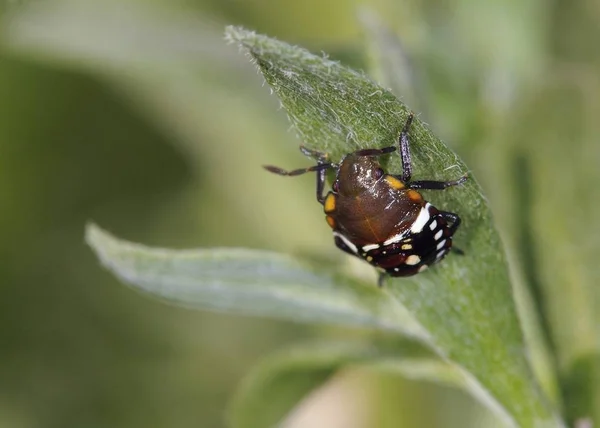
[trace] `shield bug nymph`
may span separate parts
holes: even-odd
[[[379,286],[386,274],[396,277],[414,275],[443,259],[452,247],[452,239],[461,222],[457,214],[437,209],[423,198],[418,190],[424,189],[441,190],[464,183],[468,179],[466,175],[452,181],[412,181],[412,168],[410,150],[409,132],[413,117],[412,112],[408,117],[399,138],[399,148],[402,164],[402,175],[387,174],[376,160],[379,156],[397,151],[394,146],[377,149],[365,149],[348,154],[337,164],[329,163],[326,155],[301,147],[301,151],[306,155],[317,159],[317,166],[289,171],[272,166],[264,166],[268,171],[285,176],[294,176],[316,171],[316,198],[323,205],[327,223],[332,228],[335,243],[342,250],[366,261],[380,270]],[[327,169],[334,169],[337,174],[331,190],[324,196]]]

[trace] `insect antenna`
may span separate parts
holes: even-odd
[[[264,165],[263,168],[272,173],[284,176],[296,176],[311,172],[319,171],[328,169],[332,167],[332,163],[324,163],[316,165],[307,168],[303,168],[287,171],[281,168],[275,166],[269,165]]]

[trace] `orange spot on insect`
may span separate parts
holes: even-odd
[[[422,202],[423,200],[423,199],[420,193],[414,190],[409,190],[407,193],[408,196],[412,201],[417,202]]]
[[[334,218],[330,216],[326,216],[326,220],[330,227],[333,228],[335,227],[335,222]]]
[[[329,193],[325,200],[324,205],[324,211],[327,213],[333,212],[335,210],[336,202],[336,198],[334,194],[330,193]]]
[[[400,180],[392,176],[390,176],[388,175],[385,179],[391,187],[397,190],[401,190],[402,189],[405,187],[404,183]]]

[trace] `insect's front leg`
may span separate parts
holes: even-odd
[[[325,199],[324,188],[325,187],[327,170],[333,166],[328,160],[327,154],[310,149],[304,146],[300,146],[300,149],[303,154],[309,157],[317,159],[318,165],[315,167],[322,167],[317,170],[316,181],[316,197],[320,204],[324,204]]]
[[[415,181],[411,182],[412,174],[412,162],[410,150],[410,146],[409,131],[415,114],[410,113],[404,126],[399,138],[400,151],[403,171],[401,176],[394,176],[405,183],[408,183],[408,187],[412,189],[422,189],[441,190],[464,183],[467,179],[467,174],[455,180],[447,181],[431,181],[433,180]]]

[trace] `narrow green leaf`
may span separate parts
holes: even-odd
[[[561,425],[547,401],[542,395],[531,373],[515,308],[503,250],[486,201],[476,180],[471,176],[466,185],[441,192],[430,192],[426,195],[439,207],[459,213],[464,221],[456,237],[456,245],[465,251],[466,257],[450,256],[442,264],[413,278],[389,280],[385,286],[415,317],[430,334],[432,347],[442,356],[458,363],[481,389],[481,398],[487,397],[487,403],[511,425],[532,426],[543,424],[550,426]],[[240,28],[228,27],[226,34],[229,40],[238,43],[250,54],[281,101],[303,142],[313,149],[328,153],[334,162],[355,149],[389,146],[395,142],[407,116],[407,108],[390,93],[375,84],[362,74],[296,47]],[[459,177],[467,171],[465,164],[418,120],[411,129],[413,161],[416,179],[446,179]],[[399,156],[390,156],[389,170],[401,172]]]
[[[465,111],[464,107],[475,104],[474,100],[469,101],[457,99],[451,105],[447,105],[439,100],[423,87],[419,71],[419,62],[411,61],[411,52],[419,52],[421,58],[437,57],[426,53],[436,42],[432,40],[424,45],[415,41],[414,26],[409,25],[395,24],[395,31],[413,43],[406,42],[390,30],[374,12],[364,8],[360,14],[367,41],[367,50],[371,59],[370,72],[376,76],[380,82],[406,103],[428,116],[428,112],[438,112],[431,119],[441,119],[446,123],[456,115],[462,115],[468,120],[473,117]],[[515,133],[515,127],[506,124],[496,125],[498,116],[493,116],[496,120],[492,119],[486,121],[488,131],[485,141],[489,143],[488,156],[478,158],[481,162],[478,166],[477,171],[483,171],[499,185],[486,189],[493,192],[494,199],[504,201],[495,207],[496,217],[505,222],[498,227],[507,231],[513,231],[517,240],[523,241],[531,234],[530,229],[516,230],[507,223],[526,216],[520,215],[528,206],[527,187],[520,177],[516,193],[512,179],[497,179],[501,177],[513,177],[506,169],[514,169],[507,145]],[[545,343],[541,322],[523,276],[524,272],[533,268],[534,264],[524,254],[516,255],[512,234],[504,233],[504,243],[509,257],[514,296],[526,343],[529,349],[529,356],[536,378],[546,394],[554,403],[561,404],[558,395],[558,384],[550,353]],[[411,22],[411,15],[402,14],[402,20]],[[461,121],[454,120],[455,129],[461,129]],[[519,207],[518,215],[506,214],[512,210],[516,211],[514,207]],[[508,136],[499,130],[507,129]],[[463,106],[463,110],[457,109],[456,105]],[[435,124],[440,128],[448,128],[443,125]],[[523,167],[517,166],[517,170],[521,171]],[[461,74],[453,68],[452,72]],[[523,195],[522,199],[515,195]],[[499,195],[500,191],[507,193]]]
[[[417,379],[439,382],[454,386],[464,386],[463,378],[459,370],[451,364],[445,362],[417,343],[405,341],[393,341],[380,339],[369,342],[333,342],[299,345],[274,354],[257,366],[243,382],[232,402],[230,418],[232,428],[265,428],[278,426],[287,414],[306,396],[324,383],[339,370],[348,366],[356,366]]]
[[[528,187],[528,204],[524,213],[524,232],[529,232],[530,265],[533,291],[540,310],[544,316],[559,370],[567,422],[573,424],[580,419],[590,418],[595,426],[600,425],[600,310],[600,264],[600,226],[597,221],[598,203],[600,188],[595,184],[600,178],[600,152],[598,142],[600,127],[597,121],[584,119],[600,115],[598,74],[596,70],[583,68],[575,73],[556,72],[539,85],[541,90],[531,94],[531,101],[523,112],[520,125],[519,151],[522,157],[521,179]],[[549,186],[548,177],[560,177]]]
[[[199,309],[225,311],[286,319],[301,322],[326,323],[359,327],[368,327],[416,336],[423,336],[418,327],[402,307],[387,295],[373,287],[312,268],[305,262],[290,256],[265,251],[242,249],[221,249],[217,248],[181,251],[154,249],[117,239],[92,224],[86,229],[86,241],[95,251],[101,262],[123,281],[137,289],[179,305]]]

